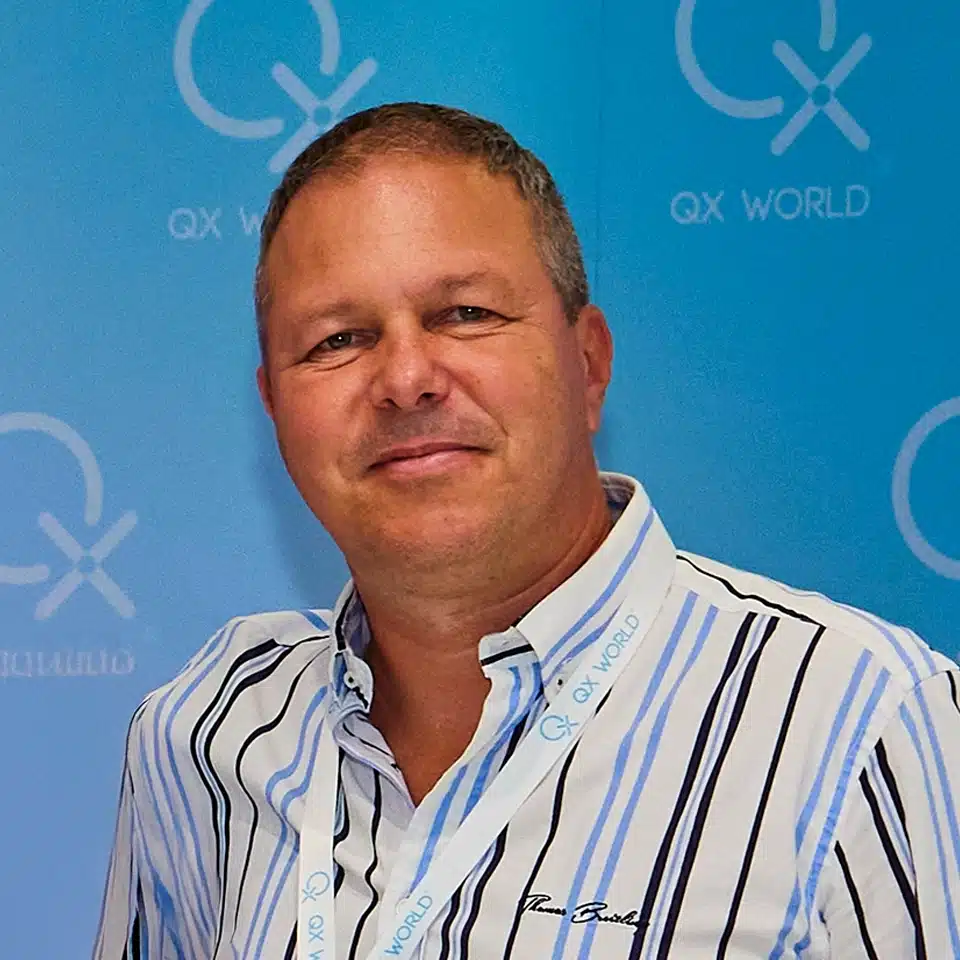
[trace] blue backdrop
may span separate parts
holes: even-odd
[[[161,0],[144,4],[12,1],[0,9],[0,32],[6,39],[2,127],[0,392],[0,726],[3,732],[1,955],[16,960],[85,957],[92,941],[110,842],[126,721],[142,695],[170,676],[227,617],[267,608],[332,604],[346,573],[342,562],[285,477],[253,385],[256,352],[250,292],[259,216],[283,166],[300,146],[342,114],[388,100],[422,99],[459,105],[502,122],[552,167],[581,233],[596,299],[607,311],[617,340],[615,379],[597,452],[603,465],[641,478],[679,545],[870,609],[912,627],[952,656],[960,644],[960,334],[953,301],[959,249],[950,196],[958,145],[954,43],[960,14],[946,3],[910,13],[896,3],[681,0],[658,4],[414,0],[404,4],[317,0]]]

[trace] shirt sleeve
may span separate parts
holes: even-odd
[[[845,960],[898,960],[902,958],[960,958],[960,828],[956,809],[960,799],[960,669],[943,670],[922,681],[908,694],[876,744],[858,778],[825,865],[819,906],[830,938],[830,955]]]
[[[123,772],[120,801],[99,926],[93,950],[93,960],[163,960],[183,956],[176,949],[165,920],[164,903],[168,900],[150,865],[149,852],[130,763],[130,744],[134,735],[131,731]]]

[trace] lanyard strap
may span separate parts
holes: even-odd
[[[428,929],[516,813],[551,770],[572,749],[602,700],[626,667],[659,612],[658,605],[641,605],[641,597],[664,599],[673,575],[673,564],[664,562],[661,550],[651,549],[647,555],[659,558],[659,566],[638,562],[643,569],[630,572],[636,585],[615,614],[607,628],[584,657],[578,669],[489,786],[434,861],[420,883],[397,904],[393,923],[380,923],[387,932],[379,938],[367,960],[410,960]],[[314,776],[306,798],[299,862],[298,960],[336,960],[333,878],[334,873],[333,844],[338,786],[338,749],[333,736],[337,708],[331,703],[321,730]],[[666,539],[666,534],[655,514],[649,536]]]

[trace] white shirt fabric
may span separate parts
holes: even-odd
[[[658,613],[626,669],[570,751],[530,796],[429,929],[419,949],[422,960],[641,958],[960,958],[960,669],[908,631],[854,609],[685,553],[646,537],[653,511],[641,486],[629,476],[602,474],[616,524],[598,551],[577,572],[507,631],[482,638],[477,655],[492,684],[476,734],[464,755],[415,808],[387,745],[366,716],[374,685],[363,656],[369,637],[362,602],[348,583],[334,610],[271,613],[232,620],[166,685],[149,695],[134,716],[129,733],[118,824],[94,960],[291,960],[296,954],[298,838],[328,696],[339,702],[334,737],[340,749],[340,780],[312,787],[338,792],[334,887],[339,960],[365,960],[376,939],[378,911],[387,890],[411,890],[583,659],[608,656],[596,641],[629,590]],[[652,591],[636,575],[641,558],[674,571],[667,591]]]

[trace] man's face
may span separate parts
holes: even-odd
[[[511,545],[513,549],[535,549],[545,524],[560,522],[596,475],[590,440],[597,427],[610,364],[610,338],[602,313],[589,306],[572,326],[538,254],[528,209],[509,177],[491,177],[481,165],[457,160],[390,155],[370,160],[349,177],[322,175],[297,195],[285,213],[266,260],[270,295],[267,318],[268,371],[258,370],[258,382],[288,469],[303,498],[337,542],[352,566],[398,555],[411,562],[461,557],[464,551]]]

